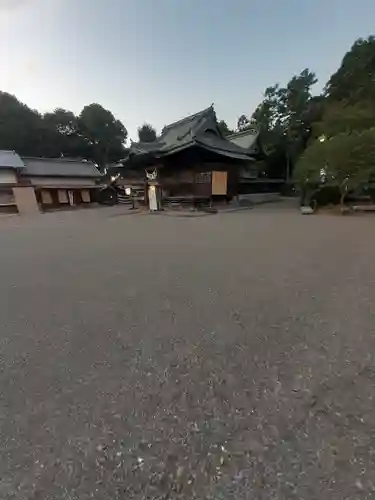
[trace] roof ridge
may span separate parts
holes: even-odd
[[[21,156],[22,161],[23,160],[33,160],[44,161],[65,162],[79,163],[90,164],[95,165],[93,161],[84,159],[59,157],[60,158],[48,158],[44,157],[26,156]]]
[[[213,105],[211,105],[211,106],[195,113],[187,116],[181,119],[176,121],[169,124],[164,127],[162,132],[166,131],[165,130],[180,124],[191,120],[199,116],[199,115],[203,115],[202,116],[211,110],[213,110]]]
[[[256,133],[253,135],[259,134],[259,129],[255,126],[250,128],[249,128],[235,132],[226,136],[225,137],[225,138],[230,140],[232,138],[239,137],[243,135],[247,135],[249,133]]]

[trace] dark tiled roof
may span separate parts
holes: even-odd
[[[26,167],[25,166],[19,155],[13,151],[4,150],[0,150],[0,168],[24,169]]]
[[[247,150],[249,154],[253,156],[257,160],[263,160],[267,158],[268,154],[261,134],[255,125],[247,130],[240,131],[233,134],[227,136],[227,139],[233,143]]]
[[[227,136],[227,139],[231,142],[246,149],[251,150],[256,144],[257,140],[259,136],[259,131],[255,129],[251,128],[252,129],[243,130]]]
[[[22,157],[23,161],[26,167],[24,174],[30,176],[67,177],[82,177],[99,178],[101,175],[94,163],[87,161],[62,158],[54,159],[42,158]]]
[[[132,143],[130,150],[130,156],[134,156],[151,155],[157,157],[161,157],[169,155],[192,146],[197,145],[205,149],[216,152],[218,154],[231,157],[236,159],[251,160],[250,156],[247,150],[237,145],[223,137],[218,128],[215,110],[211,107],[164,127],[160,137],[155,141],[151,143]]]
[[[197,138],[196,142],[200,145],[205,149],[209,150],[218,154],[236,159],[240,159],[251,160],[249,152],[243,148],[227,140],[213,134],[205,134]]]

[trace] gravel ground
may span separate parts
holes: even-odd
[[[119,216],[115,209],[53,214],[28,219],[10,218],[0,220],[1,242],[0,355],[0,498],[5,500],[228,499],[334,500],[375,498],[375,339],[374,335],[375,217],[304,216],[276,204],[247,211],[193,219],[136,215]]]

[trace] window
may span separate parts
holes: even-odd
[[[211,172],[203,172],[205,173],[200,173],[196,174],[195,179],[195,183],[198,184],[210,184],[211,182]]]

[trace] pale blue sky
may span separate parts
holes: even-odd
[[[44,112],[59,106],[79,112],[86,103],[97,102],[111,110],[126,126],[132,138],[136,138],[136,127],[146,121],[160,130],[165,124],[214,104],[219,119],[225,119],[232,127],[241,113],[251,114],[266,87],[277,82],[284,83],[294,74],[307,67],[316,72],[321,86],[338,66],[345,52],[359,36],[365,37],[375,32],[375,0],[78,0],[0,0],[0,89],[14,94],[29,105]]]

